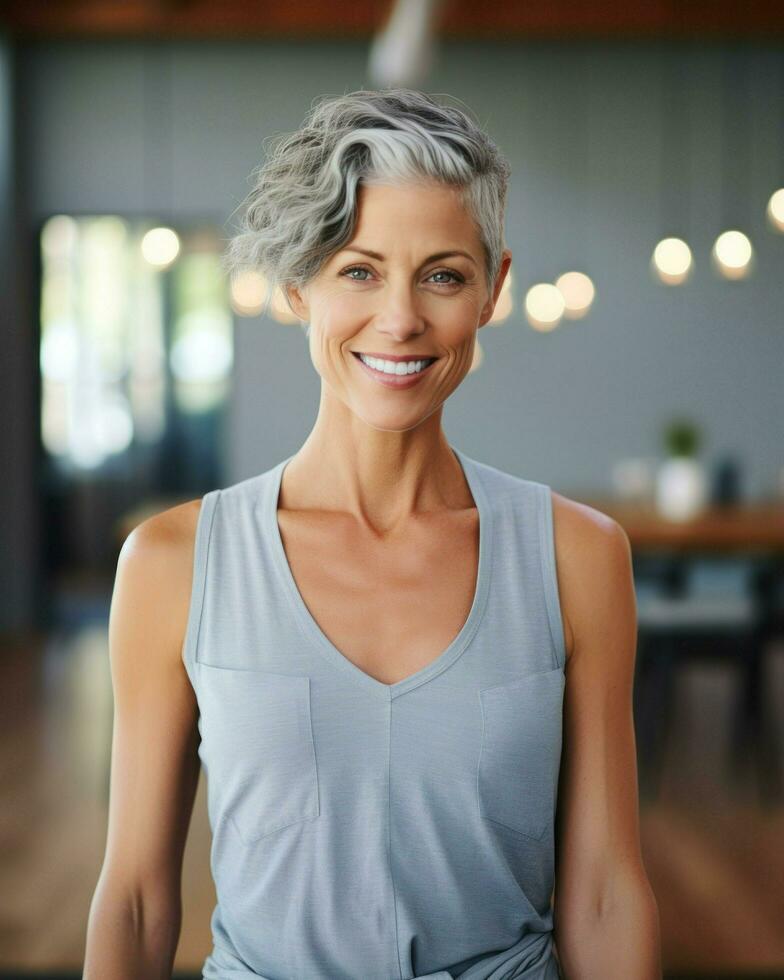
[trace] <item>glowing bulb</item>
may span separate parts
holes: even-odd
[[[179,237],[172,229],[165,227],[158,227],[149,230],[143,237],[141,244],[141,251],[146,261],[151,265],[162,268],[171,264],[179,253],[180,249]]]
[[[727,279],[742,279],[748,273],[752,256],[752,249],[751,242],[745,234],[737,230],[729,230],[720,234],[714,244],[712,255],[720,271]]]
[[[668,285],[677,285],[685,281],[691,271],[693,262],[691,250],[686,242],[676,237],[670,237],[661,240],[655,247],[652,257],[652,265],[655,272],[662,282]]]
[[[570,271],[562,274],[556,281],[555,285],[561,293],[564,299],[564,316],[568,319],[578,319],[584,316],[589,310],[595,295],[595,289],[590,277],[579,271]]]
[[[525,303],[526,314],[530,324],[536,329],[545,332],[554,329],[560,321],[565,309],[565,303],[563,295],[557,287],[550,283],[538,283],[531,287],[526,294]]]
[[[253,270],[246,270],[237,274],[232,280],[230,288],[231,306],[238,315],[251,317],[259,314],[263,308],[267,290],[267,282],[264,276]]]
[[[784,232],[784,188],[780,188],[773,193],[769,200],[767,208],[767,215],[770,222],[777,231]]]

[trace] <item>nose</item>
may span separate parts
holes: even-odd
[[[406,284],[401,284],[384,289],[376,319],[376,325],[379,332],[388,335],[396,340],[405,341],[408,337],[420,334],[424,331],[426,324],[413,288]]]

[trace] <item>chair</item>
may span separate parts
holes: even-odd
[[[781,764],[773,745],[770,715],[764,703],[764,659],[769,642],[781,625],[774,601],[776,578],[773,563],[751,558],[724,559],[669,556],[634,557],[638,620],[638,639],[634,691],[634,707],[641,799],[654,801],[660,788],[662,765],[671,727],[673,702],[679,667],[696,660],[729,660],[735,665],[737,676],[729,769],[733,785],[737,785],[750,751],[756,764],[762,800],[771,803],[781,798]]]

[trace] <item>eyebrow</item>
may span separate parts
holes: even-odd
[[[426,264],[432,261],[437,261],[448,257],[457,255],[465,257],[473,262],[477,261],[468,253],[461,250],[449,250],[431,254],[421,264]],[[380,261],[385,261],[384,256],[374,251],[353,246],[349,246],[341,251],[351,251],[366,255]]]

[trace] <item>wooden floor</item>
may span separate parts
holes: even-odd
[[[64,639],[53,636],[0,651],[0,683],[3,695],[0,717],[0,781],[3,804],[0,814],[0,976],[19,970],[81,973],[88,910],[101,865],[105,843],[112,704],[105,622],[98,618]],[[761,807],[751,766],[745,786],[730,793],[725,772],[729,717],[733,690],[731,674],[720,666],[697,665],[682,674],[665,764],[663,787],[655,804],[642,804],[642,841],[647,870],[659,904],[665,972],[711,976],[784,972],[784,809]],[[202,775],[183,870],[183,923],[175,970],[200,976],[200,966],[211,948],[209,922],[215,899],[209,868],[210,835]],[[784,750],[784,649],[770,650],[766,690],[778,722],[778,749]]]

